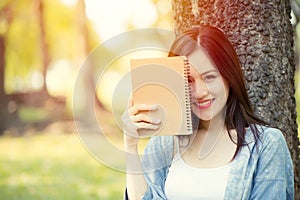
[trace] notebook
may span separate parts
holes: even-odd
[[[154,104],[159,108],[154,111],[148,111],[144,114],[150,115],[150,116],[161,120],[158,130],[140,129],[138,134],[142,137],[157,135],[188,135],[192,134],[191,110],[190,95],[190,91],[188,83],[189,65],[187,58],[184,56],[177,56],[175,57],[147,58],[141,59],[131,59],[132,94],[134,104]]]

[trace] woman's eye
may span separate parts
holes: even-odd
[[[204,78],[205,81],[210,81],[214,80],[217,76],[215,75],[206,75]]]

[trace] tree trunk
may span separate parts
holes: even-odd
[[[290,16],[291,10],[289,1],[283,0],[262,1],[256,0],[245,0],[241,1],[231,0],[172,0],[173,15],[175,22],[175,33],[178,34],[187,29],[200,24],[208,24],[216,26],[223,30],[234,45],[241,61],[250,100],[257,115],[274,126],[278,127],[283,130],[291,153],[294,164],[295,176],[295,186],[296,198],[299,198],[299,166],[299,143],[296,120],[296,109],[294,95],[294,78],[295,70],[293,34],[293,29],[290,20]]]
[[[5,85],[4,79],[5,69],[5,41],[4,37],[0,35],[0,122],[0,133],[1,135],[2,131],[6,129],[8,119],[7,121],[7,117],[8,115],[7,108],[7,99],[6,97],[4,85]]]
[[[2,100],[5,95],[5,85],[4,87],[5,83],[4,81],[5,79],[4,80],[5,75],[4,77],[5,71],[5,41],[4,37],[0,35],[0,100],[1,98]],[[2,105],[2,102],[1,103]]]
[[[37,0],[37,16],[39,24],[40,30],[40,43],[42,54],[42,62],[43,66],[42,70],[43,78],[43,82],[42,95],[46,97],[49,97],[48,92],[46,84],[46,75],[47,71],[50,61],[50,55],[49,53],[47,44],[46,39],[45,20],[44,17],[44,4],[43,0]]]
[[[85,65],[86,70],[84,70],[84,81],[85,93],[85,97],[89,99],[93,99],[97,108],[104,109],[104,107],[97,97],[96,92],[96,83],[95,83],[93,74],[94,74],[93,70],[93,66],[97,64],[93,63],[92,59],[88,59],[88,55],[91,50],[92,49],[90,44],[88,27],[87,20],[86,11],[85,0],[78,0],[77,6],[78,10],[78,25],[80,33],[80,40],[82,48],[82,53],[85,59]],[[88,105],[87,109],[90,109],[90,113],[94,113],[94,106]],[[87,115],[91,115],[89,114],[87,113]]]
[[[6,127],[9,127],[12,118],[9,114],[15,114],[13,110],[14,109],[9,109],[8,104],[9,100],[7,94],[6,96],[5,87],[5,75],[6,55],[6,35],[8,31],[7,27],[0,35],[0,135],[4,133],[2,132],[8,128]],[[8,28],[13,18],[13,16],[11,10],[11,6],[10,2],[7,2],[5,6],[3,6],[0,10],[0,24],[1,22],[8,25]]]
[[[17,107],[13,99],[12,99],[6,94],[5,89],[5,70],[6,60],[5,56],[6,52],[6,40],[5,36],[0,35],[0,134],[1,136],[4,132],[4,131],[11,127],[15,127],[20,124],[20,121],[17,115],[16,111]]]

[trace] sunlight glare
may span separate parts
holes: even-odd
[[[67,60],[61,60],[52,64],[49,68],[47,72],[46,78],[46,82],[47,88],[50,94],[54,96],[63,96],[67,94],[69,89],[73,87],[72,83],[75,76],[74,75],[75,71],[74,68],[71,63]]]
[[[44,83],[44,79],[42,73],[38,71],[33,71],[30,76],[31,84],[31,85],[35,90],[40,89],[42,88]]]
[[[60,0],[64,5],[69,6],[70,6],[70,7],[75,5],[76,4],[78,0]]]
[[[111,1],[103,0],[97,0],[99,1],[91,0],[86,0],[86,10],[87,16],[92,22],[97,32],[103,40],[107,40],[113,36],[119,34],[123,32],[128,31],[129,26],[132,25],[136,28],[141,27],[148,27],[152,25],[155,21],[157,17],[156,9],[151,0],[109,0]]]
[[[134,7],[132,15],[131,20],[134,26],[138,28],[142,27],[143,28],[148,27],[153,25],[157,18],[158,17],[157,14],[155,6],[151,1],[145,1],[135,0],[134,4],[133,2]]]

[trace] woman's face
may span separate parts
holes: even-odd
[[[191,67],[189,79],[189,83],[191,88],[192,96],[192,110],[195,115],[202,121],[208,121],[219,118],[220,119],[224,119],[225,109],[228,96],[229,92],[229,88],[227,82],[223,78],[214,64],[203,50],[197,47],[188,57]]]

